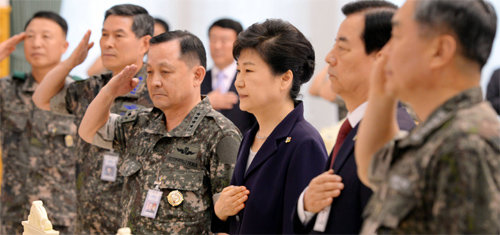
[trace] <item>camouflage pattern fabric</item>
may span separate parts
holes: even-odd
[[[79,233],[102,234],[115,234],[120,226],[120,205],[119,205],[123,183],[123,177],[118,175],[114,182],[101,180],[101,173],[103,158],[103,154],[109,151],[109,150],[93,146],[78,138],[76,141],[76,152],[78,161],[77,166],[77,209],[76,232]],[[107,83],[112,77],[112,73],[106,73],[100,75],[94,76],[82,81],[75,82],[51,100],[51,110],[60,113],[70,113],[76,115],[78,127],[88,106],[98,93]],[[152,107],[153,105],[148,93],[146,85],[147,73],[144,65],[136,75],[140,82],[137,87],[131,92],[126,95],[118,97],[115,101],[111,109],[112,113],[124,115],[128,110],[132,110],[144,107]]]
[[[480,88],[474,88],[463,92],[450,99],[431,114],[429,118],[405,137],[394,141],[387,145],[374,156],[369,173],[370,182],[375,186],[374,193],[364,212],[365,220],[361,234],[387,233],[402,234],[461,234],[465,233],[484,234],[497,234],[500,230],[500,123],[491,105],[483,101]]]
[[[214,205],[213,196],[221,192],[223,188],[229,185],[241,139],[241,135],[237,127],[221,114],[213,109],[209,103],[206,97],[187,115],[180,125],[169,132],[166,131],[165,115],[158,109],[152,109],[130,112],[125,116],[116,119],[114,131],[115,140],[113,144],[114,148],[126,152],[119,171],[125,178],[122,204],[123,212],[122,216],[123,220],[122,227],[129,226],[134,234],[206,234],[210,232],[211,215]],[[163,192],[158,211],[154,219],[141,216],[141,211],[148,191],[156,187]],[[168,195],[175,190],[179,191],[184,199],[180,205],[175,206],[168,202]]]
[[[22,230],[21,220],[27,220],[32,200],[42,200],[52,223],[56,226],[67,228],[67,234],[74,234],[74,221],[76,217],[76,198],[75,171],[76,157],[74,153],[74,141],[76,137],[76,128],[74,116],[70,115],[57,114],[39,109],[33,103],[31,98],[37,84],[31,74],[16,74],[12,77],[0,79],[0,134],[2,145],[3,177],[1,195],[1,216],[3,225],[0,234],[20,234]],[[68,77],[66,83],[73,81]]]

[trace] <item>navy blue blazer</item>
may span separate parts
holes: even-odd
[[[251,128],[256,121],[253,115],[245,111],[240,110],[239,105],[239,99],[238,103],[234,105],[232,109],[221,110],[217,110],[234,123],[240,130],[243,134]],[[204,79],[201,85],[201,95],[205,95],[212,91],[212,75],[210,69],[206,74]],[[235,78],[234,78],[229,90],[230,91],[237,93],[234,83]]]
[[[355,138],[358,129],[359,123],[349,132],[334,161],[333,168],[334,172],[342,177],[344,188],[341,192],[340,196],[334,199],[331,208],[330,213],[325,231],[326,234],[359,234],[363,222],[362,215],[363,210],[372,194],[372,191],[361,182],[358,177],[354,154]],[[315,216],[305,227],[299,219],[295,204],[294,210],[290,217],[293,217],[294,231],[297,233],[318,233],[312,230],[316,220]],[[415,125],[413,120],[402,105],[398,105],[397,118],[400,129],[405,130],[411,130]],[[324,170],[328,170],[330,165],[326,164]],[[328,163],[330,162],[331,157],[330,155]]]
[[[263,233],[270,234],[293,233],[293,227],[290,216],[301,192],[311,179],[322,172],[327,159],[327,153],[322,138],[316,129],[303,118],[303,103],[298,103],[293,111],[289,113],[273,131],[258,151],[247,171],[245,171],[248,159],[249,151],[259,127],[257,122],[245,135],[241,143],[236,164],[230,185],[245,186],[250,192],[244,208],[237,215],[229,217],[226,222],[221,222],[214,214],[212,221],[212,232],[228,232],[232,234],[256,234]]]

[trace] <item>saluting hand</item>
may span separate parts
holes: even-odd
[[[120,73],[111,78],[111,79],[103,89],[107,89],[105,90],[114,97],[116,97],[124,95],[131,91],[136,87],[139,82],[138,78],[134,78],[134,75],[137,73],[138,67],[134,64],[126,66]]]
[[[220,194],[220,196],[216,203],[214,207],[215,213],[220,220],[226,221],[229,216],[235,215],[241,210],[245,207],[245,203],[248,198],[249,190],[247,190],[245,186],[232,186],[232,185],[223,189],[223,190]]]
[[[387,55],[384,54],[384,51],[388,49],[384,48],[383,51],[379,52],[376,59],[371,71],[369,79],[370,87],[370,95],[376,95],[377,97],[395,99],[395,89],[393,81],[388,80],[387,75]]]
[[[0,61],[4,59],[10,55],[15,49],[17,44],[24,40],[26,37],[26,33],[22,32],[23,33],[20,33],[11,37],[5,41],[1,43],[0,44]]]
[[[86,58],[88,54],[88,51],[93,47],[94,43],[95,42],[89,42],[91,32],[92,31],[88,30],[80,42],[74,50],[68,59],[68,63],[69,62],[71,67],[75,67],[83,62]]]
[[[309,212],[317,213],[332,203],[334,198],[339,196],[344,186],[341,177],[337,175],[336,176],[331,168],[330,170],[323,173],[312,179],[309,185],[304,194],[304,209]]]

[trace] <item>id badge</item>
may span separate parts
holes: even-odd
[[[116,181],[117,173],[117,166],[119,158],[119,155],[113,152],[106,152],[103,157],[103,161],[101,175],[101,180],[113,182]]]
[[[163,192],[157,189],[150,189],[147,194],[146,199],[143,205],[143,207],[141,211],[141,216],[142,216],[154,219],[156,216],[162,196]]]

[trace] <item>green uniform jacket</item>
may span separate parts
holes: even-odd
[[[386,233],[415,234],[462,234],[466,233],[483,234],[497,234],[500,230],[500,122],[490,104],[482,100],[481,89],[477,87],[465,91],[450,99],[434,111],[429,118],[405,137],[392,142],[387,145],[374,156],[369,173],[369,179],[374,187],[374,194],[365,209],[365,219],[362,234]]]
[[[76,215],[75,165],[76,161],[75,150],[76,130],[75,117],[71,115],[59,114],[39,109],[32,103],[32,95],[38,85],[31,74],[15,73],[14,76],[0,79],[0,134],[2,146],[3,178],[1,196],[1,213],[0,217],[5,226],[2,232],[11,234],[22,231],[21,220],[27,220],[32,200],[42,200],[53,225],[69,227],[69,232],[73,232],[72,228]],[[66,86],[73,81],[70,77],[66,77]]]
[[[223,188],[229,185],[241,139],[241,135],[237,127],[221,114],[213,109],[209,103],[207,97],[195,106],[179,125],[167,133],[164,113],[157,108],[130,112],[126,115],[117,118],[115,122],[108,122],[104,128],[110,130],[110,124],[115,126],[111,128],[114,138],[113,147],[118,150],[124,152],[124,160],[118,172],[125,177],[124,189],[122,201],[122,226],[129,226],[134,234],[160,233],[165,234],[208,234],[210,230],[211,216],[213,209],[213,196],[221,192]],[[163,194],[159,204],[158,211],[154,219],[141,216],[141,212],[148,190],[157,187]],[[169,195],[172,199],[175,190],[182,195],[183,200],[178,206],[168,201]]]
[[[123,184],[123,177],[118,176],[114,182],[101,180],[101,173],[103,158],[103,154],[110,150],[91,145],[79,138],[76,141],[76,149],[75,153],[78,159],[77,172],[77,209],[76,232],[81,233],[104,234],[114,234],[120,226],[120,207],[119,203]],[[63,90],[51,99],[51,110],[60,113],[70,113],[76,115],[78,127],[88,106],[98,93],[109,81],[112,77],[112,73],[104,73],[104,74],[93,76],[85,80],[75,82],[66,89]],[[135,77],[139,78],[140,82],[136,88],[131,92],[123,96],[118,97],[113,104],[111,110],[112,113],[123,115],[129,110],[137,109],[143,107],[152,107],[153,105],[150,99],[146,85],[147,73],[144,65]]]

